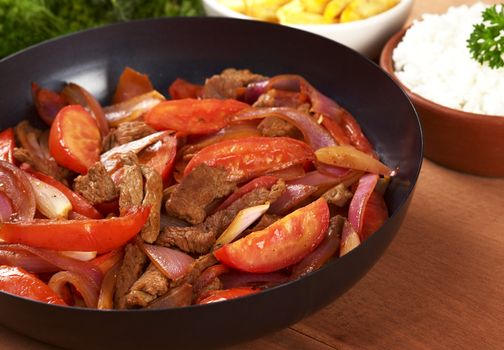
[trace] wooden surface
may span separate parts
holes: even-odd
[[[504,178],[495,179],[472,176],[452,171],[425,160],[410,209],[403,225],[396,238],[376,266],[350,291],[324,309],[287,329],[227,350],[252,349],[272,350],[291,349],[321,350],[344,349],[504,349]],[[55,348],[24,337],[0,326],[0,350],[49,350]],[[452,0],[421,1],[416,0],[412,19],[426,12],[443,12],[451,3],[456,5],[473,2]]]

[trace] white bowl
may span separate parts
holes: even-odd
[[[363,20],[345,23],[330,24],[290,25],[289,26],[317,34],[341,43],[372,59],[378,58],[380,52],[386,41],[404,25],[410,13],[413,4],[413,0],[401,0],[396,6],[382,13]],[[202,0],[205,11],[208,16],[237,18],[242,19],[257,20],[254,18],[232,10],[218,2],[218,0]]]

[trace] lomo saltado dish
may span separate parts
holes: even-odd
[[[247,295],[300,278],[352,250],[376,231],[389,217],[383,194],[394,171],[382,163],[354,117],[336,102],[326,97],[300,75],[263,76],[246,70],[227,69],[198,85],[179,78],[169,86],[170,100],[154,89],[147,75],[127,67],[121,75],[110,105],[103,108],[91,93],[78,84],[68,83],[58,93],[32,83],[33,100],[38,116],[48,127],[40,129],[26,120],[0,132],[0,290],[46,303],[103,309],[169,308],[222,301]]]

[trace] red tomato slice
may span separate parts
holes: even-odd
[[[20,243],[35,247],[62,251],[95,251],[102,253],[121,247],[138,233],[147,220],[151,207],[141,207],[133,209],[124,216],[106,219],[72,220],[62,220],[58,221],[48,220],[36,220],[28,222],[3,223],[0,227],[0,238],[9,243]]]
[[[172,99],[197,98],[201,96],[203,88],[203,86],[199,85],[193,84],[181,78],[177,78],[169,87],[168,91]]]
[[[222,290],[215,290],[208,293],[211,294],[207,296],[198,302],[198,304],[206,304],[223,301],[232,299],[244,296],[258,292],[258,290],[252,288],[245,287],[241,288],[234,288]]]
[[[49,149],[51,154],[59,164],[81,174],[87,173],[88,168],[101,158],[99,156],[101,149],[101,139],[100,132],[95,121],[87,111],[83,107],[76,105],[71,105],[63,108],[56,117],[50,130],[49,143]]]
[[[231,116],[243,109],[251,107],[248,104],[231,99],[226,100],[210,99],[194,99],[189,98],[185,99],[164,101],[152,108],[145,116],[145,122],[157,130],[174,130],[186,135],[201,134],[207,134],[218,131],[227,125]]]
[[[313,161],[315,156],[312,150],[306,143],[287,137],[249,137],[241,139],[227,140],[206,147],[197,153],[187,165],[184,171],[184,177],[188,174],[197,166],[204,163],[210,166],[217,166],[224,167],[229,173],[230,180],[235,180],[239,181],[243,180],[277,170],[284,169],[297,164],[302,164],[308,161]]]
[[[129,67],[126,67],[123,71],[120,77],[115,93],[113,97],[112,102],[114,104],[126,101],[134,97],[154,90],[152,83],[150,81],[149,77],[145,74],[140,73]]]
[[[385,202],[382,195],[376,191],[373,191],[370,196],[368,200],[364,211],[363,218],[362,229],[360,233],[361,242],[363,241],[380,228],[388,218],[388,210]]]
[[[109,132],[109,126],[104,111],[102,107],[95,97],[89,92],[85,89],[79,85],[74,83],[68,83],[64,88],[61,93],[63,97],[67,100],[69,104],[74,105],[79,105],[83,106],[87,110],[88,110],[91,116],[96,122],[102,136],[106,136]]]
[[[329,209],[325,199],[321,198],[304,207],[297,210],[277,221],[265,229],[254,232],[232,243],[225,245],[214,252],[214,256],[222,263],[230,267],[243,271],[255,273],[264,273],[276,271],[297,263],[316,248],[324,238],[329,224]]]
[[[8,128],[0,132],[0,160],[2,160],[14,164],[13,149],[14,151],[15,143],[14,132],[12,128]]]
[[[66,305],[64,301],[48,286],[36,277],[23,269],[18,267],[13,267],[2,265],[0,267],[0,290],[19,296],[39,301],[50,304]]]
[[[41,88],[37,83],[32,83],[32,97],[38,114],[45,123],[50,126],[57,114],[62,108],[68,104],[66,99],[61,95],[53,91],[47,89]]]
[[[164,182],[166,182],[171,174],[176,156],[177,148],[177,138],[174,136],[167,136],[162,139],[147,147],[138,154],[138,158],[140,163],[151,167],[160,174]]]
[[[56,188],[64,194],[69,200],[71,202],[73,211],[77,213],[81,214],[88,218],[95,219],[101,219],[102,215],[94,208],[92,204],[88,202],[85,198],[76,193],[60,182],[51,177],[39,172],[31,172],[30,170],[30,174],[42,181]]]

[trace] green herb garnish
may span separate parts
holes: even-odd
[[[504,67],[504,6],[501,4],[489,7],[482,13],[483,23],[474,25],[473,30],[467,42],[467,46],[473,58],[482,64],[486,61],[491,68],[497,68]]]

